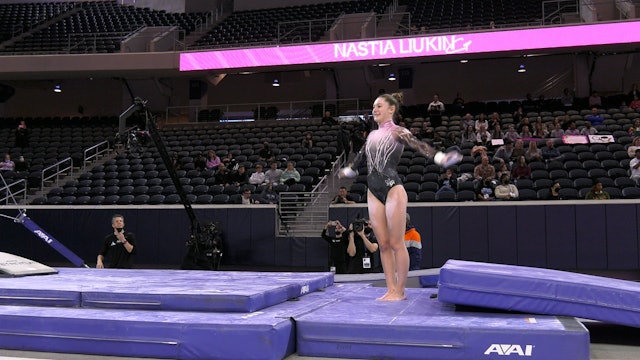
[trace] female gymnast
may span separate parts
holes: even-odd
[[[396,170],[405,146],[411,147],[429,158],[433,157],[435,163],[444,167],[457,163],[463,157],[458,151],[438,152],[432,147],[414,137],[408,129],[395,125],[393,121],[402,103],[403,93],[380,95],[373,104],[373,118],[380,127],[376,130],[372,131],[366,140],[366,144],[351,163],[340,171],[340,177],[355,177],[357,167],[363,156],[367,157],[368,175],[368,212],[372,227],[378,242],[387,288],[387,292],[377,300],[390,301],[406,300],[405,290],[409,266],[409,257],[404,242],[407,203],[408,197]]]

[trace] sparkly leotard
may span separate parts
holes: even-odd
[[[391,121],[382,124],[377,130],[371,132],[366,141],[365,149],[369,173],[367,177],[369,191],[379,200],[384,204],[386,201],[388,193],[393,186],[403,184],[396,169],[403,152],[404,146],[397,138],[397,130],[398,126]]]

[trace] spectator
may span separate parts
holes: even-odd
[[[444,104],[440,101],[438,93],[433,96],[433,100],[428,106],[428,110],[431,127],[435,128],[440,126],[442,122],[442,116],[445,112],[445,108]]]
[[[493,112],[489,121],[489,125],[487,129],[491,130],[495,129],[495,127],[500,125],[501,123],[500,115],[496,112]]]
[[[576,124],[575,122],[571,122],[569,126],[569,128],[564,131],[564,135],[580,135],[580,133],[576,126]]]
[[[489,129],[489,123],[486,119],[486,115],[484,113],[480,113],[479,117],[478,118],[475,122],[474,124],[474,128],[476,132],[480,132],[483,126],[484,126],[485,130],[488,129]]]
[[[437,150],[442,150],[443,146],[443,140],[439,132],[434,132],[433,134],[433,138],[431,142],[431,145]]]
[[[355,204],[355,202],[352,197],[348,194],[347,189],[347,188],[343,186],[341,187],[340,187],[337,195],[332,199],[331,204]]]
[[[588,103],[589,107],[593,108],[594,107],[599,108],[597,107],[602,107],[602,103],[601,98],[598,92],[597,91],[593,91],[590,96],[588,100]]]
[[[474,179],[481,180],[486,179],[491,180],[495,179],[495,168],[489,164],[489,160],[487,156],[483,156],[481,159],[481,163],[474,168]]]
[[[531,141],[530,140],[528,149],[525,154],[526,159],[529,163],[535,161],[543,161],[543,159],[541,151],[537,146],[537,142],[535,141]]]
[[[594,127],[593,128],[591,122],[587,120],[586,122],[585,120],[585,126],[581,129],[580,134],[585,136],[594,135],[598,132],[597,131]]]
[[[263,166],[260,164],[256,164],[255,170],[251,175],[249,178],[249,183],[255,185],[261,185],[265,183],[265,174],[263,171]]]
[[[235,169],[238,165],[237,161],[236,160],[231,152],[229,152],[222,160],[222,162],[228,170],[235,170]]]
[[[554,124],[554,128],[550,133],[550,137],[553,138],[562,138],[563,134],[564,136],[564,131],[562,128],[561,123],[558,122]]]
[[[635,157],[631,160],[629,164],[631,173],[631,178],[635,180],[640,179],[640,148],[639,148],[635,150]]]
[[[238,169],[231,174],[231,183],[236,186],[241,186],[247,184],[248,178],[246,171],[246,169],[244,165],[239,165]]]
[[[457,181],[456,174],[454,173],[452,168],[447,168],[444,173],[441,174],[439,178],[439,186],[438,193],[443,192],[456,192],[457,188]]]
[[[528,139],[529,138],[533,138],[533,134],[531,133],[528,125],[523,125],[521,133],[519,135],[520,138]]]
[[[629,107],[634,111],[640,111],[640,98],[637,96],[639,95],[635,95],[632,101],[630,102]]]
[[[525,155],[526,151],[524,148],[524,142],[521,140],[516,140],[514,144],[514,148],[511,157],[511,161],[517,161],[518,158]]]
[[[477,200],[482,201],[488,201],[495,200],[493,179],[488,178],[484,178],[476,184],[476,196]]]
[[[15,143],[16,147],[25,148],[29,147],[29,137],[30,131],[27,127],[26,123],[23,119],[18,126],[15,132]]]
[[[11,159],[10,153],[9,155],[8,152],[5,156],[5,157],[4,161],[0,162],[0,171],[14,171],[15,169],[15,164]]]
[[[518,106],[517,110],[514,113],[512,117],[514,122],[514,123],[519,124],[525,116],[522,106]]]
[[[507,163],[511,162],[511,160],[514,148],[513,149],[513,144],[510,140],[506,139],[504,142],[504,145],[500,146],[496,151],[493,157],[493,160],[502,159]]]
[[[137,251],[136,239],[135,234],[124,230],[125,225],[123,216],[119,214],[114,214],[111,221],[111,225],[113,232],[104,238],[100,252],[97,258],[97,263],[96,268],[104,268],[104,260],[108,255],[110,259],[109,268],[123,268],[125,269],[132,268],[133,262],[133,256]]]
[[[548,137],[549,133],[543,123],[536,122],[534,125],[534,129],[533,136],[535,138],[544,138]]]
[[[545,147],[541,148],[541,153],[544,160],[551,160],[559,157],[560,153],[558,149],[556,148],[555,148],[553,140],[547,140],[546,143]]]
[[[330,126],[338,124],[338,122],[332,117],[331,112],[327,110],[326,112],[325,110],[324,116],[321,120],[322,125],[328,125]]]
[[[493,165],[496,170],[496,179],[500,179],[503,174],[510,174],[511,172],[504,159],[500,158],[497,163],[497,164]]]
[[[279,196],[277,192],[273,189],[272,183],[267,183],[267,184],[263,189],[259,197],[259,202],[263,204],[278,204],[279,200]]]
[[[304,148],[311,149],[314,145],[314,141],[311,132],[307,132],[301,143],[301,147]]]
[[[475,122],[472,115],[469,113],[467,113],[464,117],[464,118],[461,122],[461,129],[467,129],[470,125],[473,129],[475,126]]]
[[[443,140],[443,147],[448,150],[448,149],[453,148],[458,148],[460,145],[460,141],[457,137],[455,132],[448,132],[448,137]]]
[[[640,98],[640,90],[637,83],[633,83],[631,86],[631,89],[627,96],[627,100],[629,103],[633,103],[635,97]]]
[[[473,126],[467,126],[464,132],[462,133],[461,138],[461,143],[475,143],[477,139],[477,136],[473,129],[474,129]]]
[[[265,183],[275,185],[280,184],[281,176],[283,171],[282,170],[278,168],[278,162],[274,161],[270,163],[270,169],[265,172]]]
[[[348,240],[343,237],[347,229],[338,221],[334,221],[329,221],[325,226],[322,232],[321,237],[328,243],[330,248],[329,267],[331,269],[335,269],[335,274],[343,274],[347,273],[347,250]],[[334,227],[333,236],[328,233],[330,227]]]
[[[496,186],[495,191],[495,198],[501,200],[517,200],[519,196],[518,190],[516,186],[510,182],[510,178],[508,174],[503,174],[500,179],[500,185]]]
[[[593,126],[602,125],[605,118],[599,113],[598,108],[592,106],[591,113],[585,117],[585,120],[590,122]]]
[[[634,137],[631,144],[627,149],[628,155],[630,158],[634,158],[637,150],[640,149],[640,136],[635,136],[637,137]]]
[[[509,124],[507,128],[507,132],[505,134],[504,139],[512,142],[516,142],[519,137],[520,137],[518,133],[516,131],[514,125],[510,124]]]
[[[565,109],[569,109],[573,107],[573,103],[574,99],[573,96],[568,88],[563,88],[563,93],[560,100]]]
[[[206,168],[209,169],[213,170],[217,170],[219,165],[221,164],[221,159],[216,155],[215,151],[210,149],[208,152],[206,163]]]
[[[410,217],[409,213],[406,213],[406,227],[404,239],[405,245],[407,249],[409,256],[410,263],[409,266],[409,270],[420,270],[421,266],[422,253],[422,249],[421,236],[415,228],[410,222]]]
[[[465,101],[462,97],[462,93],[458,92],[455,99],[454,100],[452,105],[454,114],[458,115],[462,115],[463,112],[465,107]]]
[[[263,148],[260,150],[258,154],[261,161],[272,161],[274,156],[270,149],[269,143],[266,140],[263,144]]]
[[[476,137],[476,144],[487,147],[491,147],[491,135],[487,130],[487,129],[485,125],[481,125],[480,129],[477,134]]]
[[[559,194],[560,186],[561,188],[559,181],[558,183],[557,181],[552,184],[547,200],[561,200],[560,193]]]
[[[356,221],[365,221],[365,225],[361,226],[356,222],[353,223],[349,226],[347,251],[348,257],[347,273],[352,274],[379,272],[379,262],[376,260],[379,259],[379,246],[367,219],[360,219]]]
[[[525,116],[521,121],[521,122],[517,124],[516,131],[517,129],[518,133],[521,133],[524,127],[526,126],[530,128],[531,125],[529,117]]]
[[[29,165],[27,161],[25,160],[24,156],[21,155],[18,160],[18,161],[15,162],[15,171],[18,172],[24,172],[28,171],[29,167]]]
[[[295,169],[294,164],[292,161],[288,161],[286,169],[282,172],[280,179],[281,183],[284,184],[291,186],[292,185],[299,182],[301,177],[300,173]]]
[[[214,176],[215,176],[215,183],[217,184],[226,186],[230,184],[232,180],[231,171],[226,167],[224,163],[222,163],[218,165],[218,170]]]
[[[490,135],[492,139],[503,139],[505,136],[504,132],[501,129],[501,128],[500,124],[496,124],[493,126],[493,130],[490,133]]]
[[[584,199],[593,200],[606,200],[610,199],[610,196],[608,192],[604,191],[603,190],[603,186],[601,182],[597,180],[591,189],[592,190],[587,193]]]
[[[206,167],[206,163],[207,161],[205,157],[201,152],[200,155],[199,153],[194,161],[194,164],[195,168],[201,171],[205,169]]]
[[[247,188],[245,188],[242,193],[241,196],[240,200],[240,204],[245,205],[259,204],[260,202],[259,200],[253,199],[251,189]]]
[[[350,139],[351,137],[347,128],[347,125],[343,123],[340,128],[340,130],[337,135],[337,148],[338,154],[342,154],[344,152],[348,156],[351,150],[351,146]]]
[[[516,182],[521,179],[530,179],[531,174],[531,170],[530,166],[526,162],[525,156],[520,156],[517,161],[514,165],[511,172],[511,176]]]

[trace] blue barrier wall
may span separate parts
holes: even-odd
[[[449,259],[458,259],[570,270],[627,270],[640,268],[640,249],[638,229],[640,222],[639,203],[620,200],[613,200],[607,203],[587,201],[540,202],[462,203],[410,204],[408,211],[423,240],[423,268],[438,267]],[[127,230],[136,233],[140,245],[136,263],[142,265],[165,267],[178,267],[186,253],[185,244],[189,237],[189,220],[182,206],[110,207],[28,207],[27,215],[93,267],[103,237],[111,232],[110,220],[113,213],[124,214]],[[237,266],[289,267],[315,269],[326,269],[328,255],[327,246],[321,238],[276,237],[276,208],[270,205],[249,207],[193,206],[201,221],[215,220],[220,224],[225,240],[223,264]],[[11,253],[45,263],[63,264],[67,261],[22,226],[1,217],[0,251]],[[367,217],[367,207],[359,204],[331,207],[330,218],[340,220],[344,225],[359,216]],[[15,217],[18,212],[17,207],[2,207],[0,213]]]

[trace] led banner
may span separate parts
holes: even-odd
[[[634,43],[640,43],[640,21],[626,22],[570,26],[458,34],[370,40],[349,42],[280,46],[261,48],[251,48],[185,53],[180,54],[180,71],[207,70],[215,70],[231,68],[250,68],[268,66],[278,66],[391,59],[436,56],[443,56],[453,54],[474,54],[496,52],[603,45]]]

